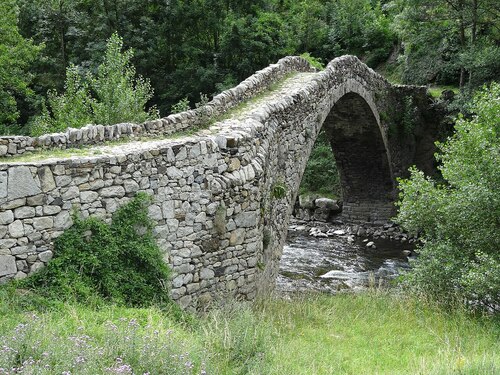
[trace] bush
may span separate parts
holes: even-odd
[[[189,101],[187,97],[185,97],[175,104],[171,106],[171,111],[174,115],[175,114],[183,112],[190,110],[190,105]]]
[[[113,215],[111,225],[93,217],[83,220],[75,216],[73,226],[56,239],[54,246],[55,257],[43,270],[27,279],[22,284],[38,291],[42,294],[64,300],[71,299],[84,302],[96,298],[103,298],[118,303],[135,306],[149,305],[153,303],[162,303],[168,300],[167,286],[170,272],[152,235],[152,223],[147,214],[147,208],[151,199],[147,194],[139,193],[135,198],[121,208]]]
[[[397,221],[410,231],[419,232],[424,243],[419,250],[420,254],[412,270],[406,277],[406,283],[414,289],[447,301],[455,297],[483,306],[500,308],[500,254],[497,247],[500,242],[499,220],[500,204],[499,194],[500,188],[500,84],[494,82],[489,89],[484,89],[476,95],[471,107],[475,115],[469,120],[460,117],[456,123],[456,133],[443,144],[437,144],[441,153],[437,157],[441,163],[440,170],[445,183],[439,184],[428,178],[415,168],[411,168],[411,178],[399,181],[401,191]]]

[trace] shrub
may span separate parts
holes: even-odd
[[[420,233],[424,243],[419,250],[420,254],[412,270],[406,277],[406,283],[414,289],[447,301],[455,297],[484,306],[496,308],[500,307],[500,254],[497,247],[500,242],[499,220],[500,202],[498,193],[500,189],[500,84],[494,82],[490,87],[477,94],[471,107],[475,115],[469,120],[460,117],[456,123],[456,133],[443,144],[437,144],[441,153],[437,157],[441,163],[440,170],[445,183],[438,183],[425,177],[423,173],[412,167],[410,179],[400,181],[401,191],[397,221],[409,230]]]
[[[48,104],[51,110],[51,116],[45,103],[43,105],[42,114],[34,119],[31,129],[31,134],[36,136],[52,132],[61,132],[70,127],[77,128],[89,123],[93,122],[92,107],[93,100],[90,95],[88,83],[82,77],[76,66],[72,65],[66,70],[65,92],[59,96],[56,91],[52,90],[48,92]]]
[[[172,113],[174,114],[184,112],[190,110],[190,105],[189,101],[187,97],[185,97],[177,102],[176,104],[172,105],[171,110]]]
[[[321,71],[322,69],[323,71],[325,67],[320,58],[317,58],[310,55],[311,54],[307,52],[300,55],[300,57],[301,57],[308,61],[311,66]]]
[[[167,285],[169,270],[152,235],[152,223],[147,214],[147,208],[151,199],[147,194],[139,193],[135,198],[114,213],[111,224],[107,224],[99,219],[91,217],[83,220],[75,216],[73,226],[56,239],[54,246],[55,257],[43,270],[24,281],[24,285],[32,288],[43,294],[61,299],[75,299],[82,302],[97,297],[132,306],[162,303],[168,300]]]

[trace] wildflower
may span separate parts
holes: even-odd
[[[107,368],[106,370],[112,373],[117,374],[133,374],[133,370],[131,366],[127,364],[124,364],[120,366],[115,368]]]
[[[131,319],[129,323],[129,326],[132,327],[137,327],[140,325],[138,324],[136,319]]]
[[[85,357],[81,356],[79,356],[75,358],[75,362],[76,364],[80,364],[85,363],[86,360]]]

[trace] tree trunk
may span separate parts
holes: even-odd
[[[476,42],[477,36],[478,11],[478,0],[473,0],[472,5],[472,14],[471,35],[471,46],[474,47]],[[473,72],[471,69],[469,72],[469,85],[471,85]]]
[[[61,53],[62,65],[65,73],[66,67],[66,55],[65,50],[66,46],[65,39],[65,23],[64,21],[59,23],[59,33],[60,45]],[[64,1],[60,1],[59,4],[59,17],[63,20],[64,20],[63,13]]]
[[[464,5],[463,1],[459,1],[459,40],[462,53],[465,49],[466,45],[465,28],[465,24],[464,13],[465,12]],[[466,72],[465,67],[461,66],[460,70],[460,74],[459,87],[462,89],[465,83],[465,78]]]

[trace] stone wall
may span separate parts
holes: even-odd
[[[360,131],[363,139],[378,138],[372,149],[366,141],[361,142],[362,154],[378,178],[360,181],[360,175],[366,172],[359,156],[353,156],[354,162],[345,164],[344,176],[350,176],[381,196],[364,193],[365,189],[354,186],[344,179],[344,210],[350,219],[380,221],[387,219],[394,194],[394,177],[415,159],[415,154],[396,159],[391,158],[391,152],[405,149],[415,138],[405,141],[389,135],[389,125],[379,115],[396,107],[400,97],[398,90],[355,58],[347,56],[333,60],[323,72],[312,74],[290,93],[269,101],[241,116],[223,121],[192,137],[135,142],[112,148],[112,153],[86,157],[54,159],[37,162],[16,163],[7,159],[0,165],[0,282],[15,278],[22,278],[42,267],[52,257],[53,240],[71,225],[71,210],[85,217],[92,215],[109,220],[113,212],[139,191],[153,195],[154,201],[149,210],[151,218],[156,221],[155,237],[173,271],[172,298],[186,309],[200,309],[214,300],[230,297],[249,299],[272,290],[291,213],[308,158],[321,127],[325,125],[333,138],[340,134],[347,144],[338,144],[347,162],[349,143]],[[270,68],[276,75],[254,75],[252,87],[262,87],[293,69],[278,66],[294,66],[300,71],[307,70],[305,60],[288,57]],[[335,107],[347,94],[356,99]],[[244,92],[253,80],[238,85]],[[408,91],[421,96],[423,91],[419,88]],[[364,106],[361,112],[353,107],[353,102]],[[345,125],[340,129],[335,122],[336,117]],[[177,118],[188,118],[189,114],[179,114]],[[361,153],[354,146],[351,153]]]

